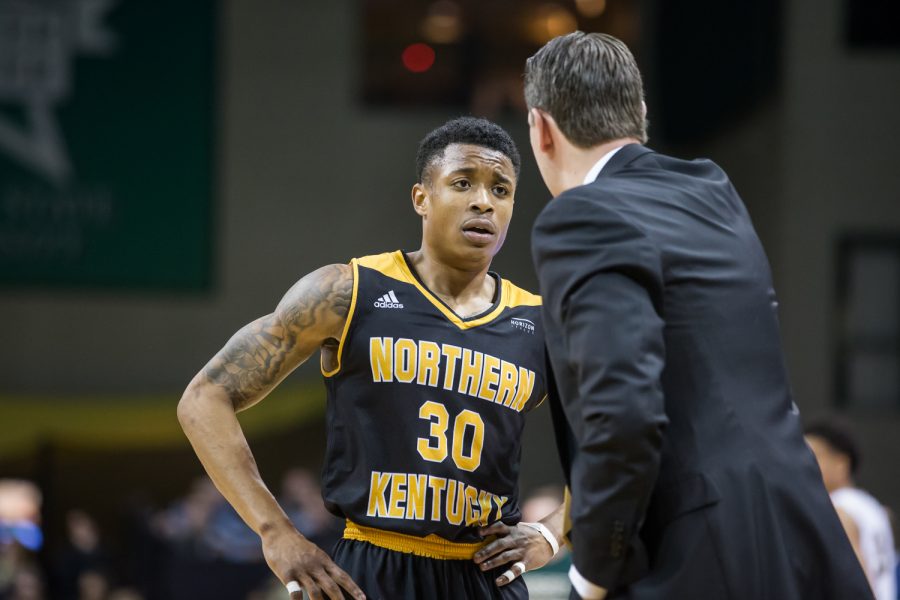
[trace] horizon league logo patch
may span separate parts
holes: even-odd
[[[391,290],[379,298],[374,302],[374,306],[380,308],[395,308],[400,309],[404,308],[404,304],[400,303],[393,290]]]
[[[535,323],[527,319],[519,318],[511,318],[510,323],[513,327],[533,335],[535,332]]]

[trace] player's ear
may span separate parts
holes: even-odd
[[[428,193],[425,185],[421,183],[416,183],[412,188],[412,201],[415,212],[421,216],[426,216],[427,212],[427,203]]]

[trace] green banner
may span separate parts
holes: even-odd
[[[216,1],[153,0],[0,0],[0,285],[182,289],[204,289],[210,285],[212,265],[212,201]]]

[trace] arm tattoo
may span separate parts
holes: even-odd
[[[295,364],[289,360],[298,343],[322,343],[327,339],[304,340],[303,336],[316,336],[316,327],[328,322],[342,321],[348,316],[352,295],[353,279],[346,276],[346,266],[325,268],[303,279],[288,292],[274,313],[258,319],[239,330],[203,370],[207,378],[226,390],[236,411],[248,407],[286,375],[285,366],[292,368],[307,357],[303,356]]]

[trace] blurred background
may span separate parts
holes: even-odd
[[[689,3],[643,0],[338,0],[328,2],[205,0],[0,0],[0,423],[0,598],[156,599],[285,597],[260,560],[258,542],[210,486],[175,420],[175,406],[187,382],[240,326],[271,310],[295,280],[319,266],[382,251],[419,248],[420,225],[409,204],[417,142],[430,130],[458,114],[485,115],[508,129],[521,147],[523,166],[511,231],[494,269],[523,287],[536,288],[529,252],[530,224],[549,198],[530,153],[521,86],[524,60],[552,37],[577,29],[612,33],[631,45],[645,74],[652,148],[684,157],[710,157],[726,169],[747,204],[772,264],[795,397],[805,419],[840,413],[860,440],[863,457],[858,483],[895,510],[900,509],[900,217],[900,10],[892,0],[699,0]],[[290,508],[298,527],[328,545],[341,528],[322,511],[317,482],[324,448],[324,393],[315,361],[309,361],[262,404],[240,415],[264,477]],[[526,435],[521,486],[525,495],[553,497],[561,480],[546,409],[532,413]]]

